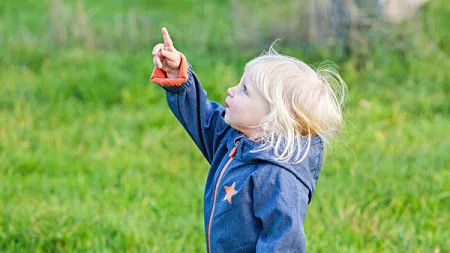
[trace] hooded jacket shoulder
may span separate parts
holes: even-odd
[[[303,161],[297,164],[279,162],[274,160],[271,152],[253,153],[250,152],[250,147],[254,147],[254,142],[243,140],[241,145],[244,150],[241,154],[240,158],[248,161],[255,162],[256,168],[252,174],[253,190],[252,196],[253,200],[253,214],[260,223],[262,228],[256,244],[256,252],[306,252],[306,238],[304,228],[304,222],[306,217],[307,209],[312,199],[320,171],[323,151],[323,146],[321,140],[314,137],[307,155]]]
[[[259,163],[260,165],[254,173],[259,174],[264,173],[268,170],[284,170],[290,173],[301,183],[308,189],[308,203],[310,203],[315,190],[315,186],[318,180],[321,171],[324,148],[323,143],[320,137],[316,135],[312,136],[310,147],[306,156],[300,163],[295,164],[287,162],[279,162],[274,159],[274,152],[272,149],[258,152],[253,152],[258,148],[261,143],[256,142],[249,139],[240,132],[238,130],[232,129],[229,134],[229,138],[227,138],[227,146],[230,150],[234,146],[235,140],[241,138],[240,146],[238,147],[237,158],[249,163]],[[306,149],[302,149],[301,154],[302,156]]]

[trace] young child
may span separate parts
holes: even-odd
[[[165,89],[169,106],[173,113],[187,131],[211,166],[206,183],[204,197],[204,220],[207,252],[305,252],[306,248],[304,225],[307,208],[312,198],[322,165],[323,145],[340,130],[342,119],[341,107],[346,89],[345,84],[335,70],[322,68],[316,72],[304,63],[294,58],[276,53],[271,46],[269,53],[260,56],[247,63],[239,85],[229,88],[224,107],[217,103],[209,100],[191,66],[184,55],[176,50],[166,28],[162,27],[163,43],[157,44],[153,50],[154,69],[150,80]]]

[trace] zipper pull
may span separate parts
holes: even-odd
[[[237,150],[237,147],[240,141],[241,141],[242,135],[240,137],[239,135],[236,139],[235,137],[234,143],[235,141],[235,146],[233,148],[230,152],[229,157],[234,157]],[[237,141],[235,140],[238,139]]]
[[[230,152],[229,156],[230,158],[235,156],[236,151],[237,149],[237,145],[234,147],[233,148]]]

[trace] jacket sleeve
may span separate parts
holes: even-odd
[[[208,99],[207,94],[203,89],[199,80],[193,71],[191,66],[187,61],[184,55],[181,54],[182,58],[180,68],[179,79],[170,79],[166,77],[166,73],[161,69],[155,68],[150,78],[152,82],[156,83],[165,89],[167,102],[172,112],[188,133],[209,163],[211,163],[215,153],[220,143],[229,127],[224,121],[222,116],[225,109],[221,105]]]
[[[254,180],[253,207],[254,213],[257,219],[262,225],[262,230],[259,236],[256,247],[256,252],[260,253],[265,252],[306,252],[306,240],[304,230],[304,222],[308,205],[308,189],[289,171],[273,166],[268,166],[264,169],[262,168],[261,173],[255,174]]]

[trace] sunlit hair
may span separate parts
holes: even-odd
[[[260,56],[248,62],[245,67],[245,73],[257,92],[267,100],[270,110],[268,114],[259,124],[260,130],[259,134],[262,145],[254,152],[270,149],[274,150],[275,160],[283,162],[299,163],[305,158],[310,148],[312,136],[317,134],[324,144],[328,143],[340,130],[343,123],[342,110],[347,87],[333,63],[329,62],[321,64],[314,70],[306,64],[296,58],[280,54],[275,51],[272,44],[267,52],[263,52]]]

